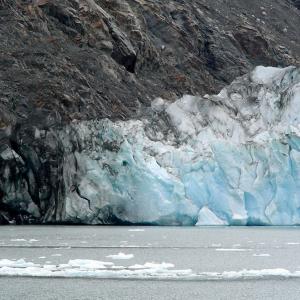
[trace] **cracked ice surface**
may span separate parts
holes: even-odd
[[[206,225],[285,225],[300,224],[300,70],[293,67],[283,69],[258,67],[250,74],[239,78],[217,95],[201,97],[185,96],[173,103],[158,98],[152,103],[151,116],[141,120],[135,120],[114,122],[107,120],[99,121],[95,124],[81,123],[77,128],[83,140],[93,135],[93,141],[90,150],[77,155],[81,176],[79,187],[80,193],[89,203],[69,195],[66,202],[66,216],[92,220],[98,217],[100,208],[109,207],[109,213],[122,222],[155,224]]]

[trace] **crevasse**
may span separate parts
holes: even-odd
[[[77,129],[82,138],[93,137],[89,150],[77,154],[80,198],[72,193],[67,195],[65,208],[67,220],[81,219],[91,223],[98,223],[105,209],[119,221],[133,223],[172,225],[286,225],[300,224],[300,70],[294,67],[283,68],[257,67],[252,73],[237,79],[217,95],[200,97],[196,96],[185,96],[172,103],[162,99],[153,100],[150,116],[141,120],[136,120],[113,122],[109,120],[103,120],[96,123],[81,123]]]

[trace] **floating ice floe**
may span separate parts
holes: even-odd
[[[88,270],[89,269],[105,269],[114,265],[114,263],[110,262],[106,262],[94,260],[77,259],[75,260],[70,260],[68,264],[71,267],[79,268]]]
[[[70,260],[68,263],[55,265],[47,264],[43,265],[25,261],[23,259],[15,261],[3,259],[0,262],[0,276],[14,276],[37,277],[55,277],[78,278],[106,278],[129,279],[164,279],[205,280],[237,280],[241,279],[282,278],[300,278],[300,271],[292,272],[288,270],[280,268],[256,270],[250,270],[215,272],[202,272],[196,273],[189,269],[184,269],[180,270],[174,269],[174,265],[169,263],[152,263],[148,262],[143,265],[133,265],[127,268],[123,266],[116,266],[110,262],[104,262],[92,260],[82,260],[84,259]]]
[[[126,260],[131,259],[135,256],[132,254],[126,254],[121,252],[115,255],[109,255],[105,257],[110,258],[116,260]]]

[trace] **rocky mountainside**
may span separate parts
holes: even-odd
[[[78,130],[78,126],[86,126],[86,121],[97,122],[104,118],[114,121],[119,120],[140,119],[152,114],[150,107],[152,101],[159,96],[170,103],[185,94],[200,95],[216,93],[236,78],[250,71],[257,65],[279,66],[300,65],[300,18],[299,1],[295,0],[201,0],[179,1],[122,0],[0,0],[0,224],[13,220],[18,223],[47,222],[85,222],[84,218],[66,218],[66,199],[70,194],[90,204],[90,199],[81,194],[79,187],[80,165],[77,154],[94,148],[92,135],[98,135],[92,130]],[[106,199],[97,216],[95,223],[113,223],[120,222]],[[119,146],[113,143],[106,143],[103,148],[115,151]],[[109,164],[103,167],[110,169]]]

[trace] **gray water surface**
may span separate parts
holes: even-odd
[[[112,262],[126,267],[136,264],[144,264],[148,262],[160,263],[165,262],[174,264],[176,269],[191,269],[195,272],[211,272],[238,271],[245,269],[256,270],[282,268],[292,272],[300,270],[300,230],[296,227],[227,227],[221,228],[199,227],[121,227],[61,226],[22,226],[18,227],[8,226],[0,228],[0,259],[18,260],[22,258],[28,261],[41,264],[59,264],[66,263],[71,259],[90,259],[104,261],[113,261],[106,256],[121,252],[135,255],[132,259]],[[300,299],[300,279],[271,279],[252,280],[246,279],[235,281],[230,280],[197,282],[192,280],[188,281],[115,279],[92,279],[0,277],[0,299],[188,299]]]

